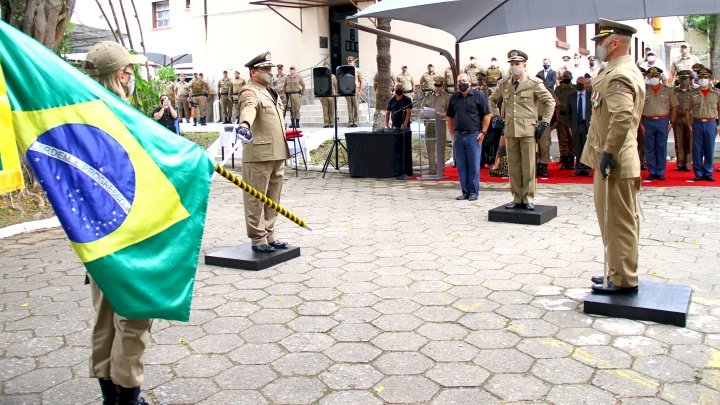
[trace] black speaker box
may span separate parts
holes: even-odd
[[[355,71],[355,67],[348,65],[337,66],[338,94],[338,95],[343,96],[355,96],[356,92]]]
[[[325,97],[332,96],[332,84],[331,69],[326,67],[314,67],[313,70],[314,96],[317,97]]]

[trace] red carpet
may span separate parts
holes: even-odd
[[[648,181],[644,180],[648,175],[648,171],[645,170],[641,172],[643,187],[667,187],[690,186],[699,186],[720,187],[720,173],[716,172],[712,175],[717,179],[713,182],[707,181],[693,182],[694,174],[692,171],[686,172],[675,170],[676,164],[672,162],[667,164],[667,168],[665,174],[666,180],[661,181],[657,180]],[[570,174],[574,173],[574,170],[560,170],[561,163],[553,163],[548,166],[549,178],[537,178],[537,184],[592,184],[592,177],[571,177]],[[480,178],[481,182],[502,183],[508,182],[508,178],[490,177],[487,169],[481,169]],[[458,181],[458,177],[456,169],[448,165],[445,168],[444,173],[446,177],[442,181]]]

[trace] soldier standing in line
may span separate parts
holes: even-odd
[[[250,79],[239,95],[239,126],[237,131],[240,138],[250,142],[243,147],[242,156],[242,177],[245,182],[279,204],[283,182],[285,161],[290,155],[285,137],[283,105],[279,95],[272,87],[271,58],[270,53],[266,52],[259,55],[245,65],[250,71]],[[274,226],[278,213],[247,193],[243,193],[243,203],[247,234],[251,241],[253,251],[261,253],[269,253],[279,249],[287,249],[289,243],[279,240],[275,234]]]
[[[218,82],[217,88],[220,99],[220,120],[225,124],[229,124],[230,122],[232,111],[232,102],[230,96],[232,89],[232,80],[228,76],[228,72],[223,70],[223,76]]]
[[[402,84],[403,88],[403,93],[412,99],[412,96],[408,95],[411,93],[414,93],[414,88],[415,84],[412,75],[408,72],[406,64],[401,67],[401,73],[396,77],[396,81],[401,84]]]
[[[178,115],[179,119],[185,118],[187,123],[191,122],[190,121],[190,108],[188,100],[189,92],[189,87],[185,80],[185,76],[180,73],[178,81],[175,87],[176,100],[176,104],[178,111]]]
[[[487,84],[488,88],[492,91],[496,87],[498,83],[503,77],[502,71],[498,65],[497,59],[494,57],[492,57],[489,68],[488,68],[486,73],[487,77]]]
[[[567,103],[567,96],[576,90],[572,83],[572,72],[566,71],[562,74],[560,84],[555,89],[555,93],[559,104],[557,122],[556,126],[560,156],[561,170],[572,170],[575,166],[574,162],[575,156],[573,146],[572,136],[569,130]],[[578,161],[581,157],[577,156]]]
[[[645,103],[642,113],[641,125],[645,131],[646,145],[646,153],[648,161],[649,174],[645,180],[665,180],[668,133],[675,121],[677,113],[678,101],[672,88],[665,86],[661,79],[663,72],[661,68],[651,67],[648,71],[649,83],[646,89]]]
[[[357,127],[359,122],[359,101],[362,95],[364,82],[364,79],[360,70],[356,66],[356,59],[352,56],[347,56],[347,64],[354,67],[356,91],[354,96],[345,96],[348,110],[348,127]]]
[[[471,55],[469,64],[465,67],[464,72],[469,76],[472,83],[472,87],[477,88],[479,81],[481,72],[484,76],[484,70],[477,62],[476,58]]]
[[[636,290],[638,285],[639,202],[636,197],[640,187],[640,171],[638,154],[636,146],[636,134],[640,119],[645,97],[644,81],[629,52],[635,28],[609,20],[599,19],[599,34],[592,39],[596,42],[596,58],[608,63],[592,82],[593,93],[591,99],[593,110],[587,141],[580,162],[594,168],[594,195],[596,212],[606,250],[608,281],[601,276],[592,276],[592,291],[597,293],[614,294]]]
[[[241,76],[240,72],[236,70],[234,77],[231,82],[232,83],[231,90],[231,96],[233,107],[233,119],[236,121],[239,115],[238,104],[238,98],[242,88],[245,86],[246,82]]]
[[[291,119],[292,121],[290,127],[293,128],[299,128],[300,114],[302,99],[305,89],[305,84],[301,76],[297,74],[295,66],[290,66],[290,73],[286,78],[284,90],[289,101],[289,106],[291,109]]]
[[[447,136],[445,129],[446,125],[442,125],[440,128],[436,128],[436,123],[435,119],[430,119],[425,122],[426,145],[428,157],[429,174],[433,175],[437,174],[437,165],[445,163],[444,150],[445,141]],[[441,122],[445,122],[448,105],[451,95],[444,91],[444,79],[441,75],[433,77],[433,93],[423,100],[422,107],[427,107],[433,109],[441,117]],[[442,142],[441,155],[437,156],[436,142]]]
[[[322,97],[320,98],[323,111],[323,120],[324,124],[323,128],[334,127],[335,121],[335,104],[334,97]],[[338,89],[338,85],[336,75],[331,73],[331,78],[332,94],[337,97]],[[330,63],[326,62],[322,65],[330,70],[331,66]]]
[[[430,92],[434,91],[435,75],[433,64],[429,64],[427,67],[428,70],[421,76],[420,85],[421,90],[423,94],[427,94]]]
[[[198,73],[197,79],[193,80],[190,85],[192,101],[196,106],[196,117],[202,126],[206,125],[206,108],[207,98],[210,91],[209,84],[204,79],[203,73]],[[196,126],[197,122],[193,125]]]
[[[674,122],[673,129],[675,142],[676,158],[676,171],[690,171],[688,165],[691,160],[691,143],[692,139],[691,130],[691,122],[686,121],[685,110],[689,108],[690,102],[692,72],[689,70],[680,70],[676,76],[680,83],[673,89],[678,102],[678,113]]]
[[[453,72],[451,67],[447,67],[444,73],[444,79],[446,86],[445,90],[449,93],[451,93],[451,94],[455,92],[455,84]]]
[[[506,209],[523,208],[530,210],[535,210],[534,199],[536,184],[535,173],[536,169],[535,158],[537,142],[548,127],[555,109],[555,102],[552,96],[545,86],[542,80],[527,74],[526,69],[527,53],[517,50],[511,50],[508,54],[509,76],[491,97],[490,107],[494,116],[501,115],[496,103],[502,99],[505,112],[505,140],[507,148],[510,180],[513,201],[505,205]]]
[[[691,132],[693,136],[693,149],[692,156],[695,181],[715,181],[713,174],[715,139],[720,130],[718,119],[720,112],[720,90],[711,86],[712,71],[706,68],[700,68],[698,75],[698,88],[692,91],[689,104],[686,111],[686,120],[692,123]]]

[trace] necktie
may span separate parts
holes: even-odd
[[[517,90],[518,84],[519,86],[519,81],[514,81],[513,84],[515,90]]]
[[[585,121],[584,112],[584,96],[585,92],[584,91],[578,93],[578,106],[580,121]]]

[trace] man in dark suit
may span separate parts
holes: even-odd
[[[590,177],[590,168],[580,162],[580,157],[586,142],[589,127],[592,113],[592,104],[589,80],[581,75],[577,80],[576,87],[577,90],[571,93],[567,97],[567,106],[569,127],[572,135],[574,151],[577,158],[576,171],[570,176],[585,176]]]
[[[537,75],[541,75],[543,81],[546,88],[553,91],[557,83],[557,75],[556,71],[552,70],[550,66],[550,60],[546,58],[543,61],[543,69],[539,71]]]

